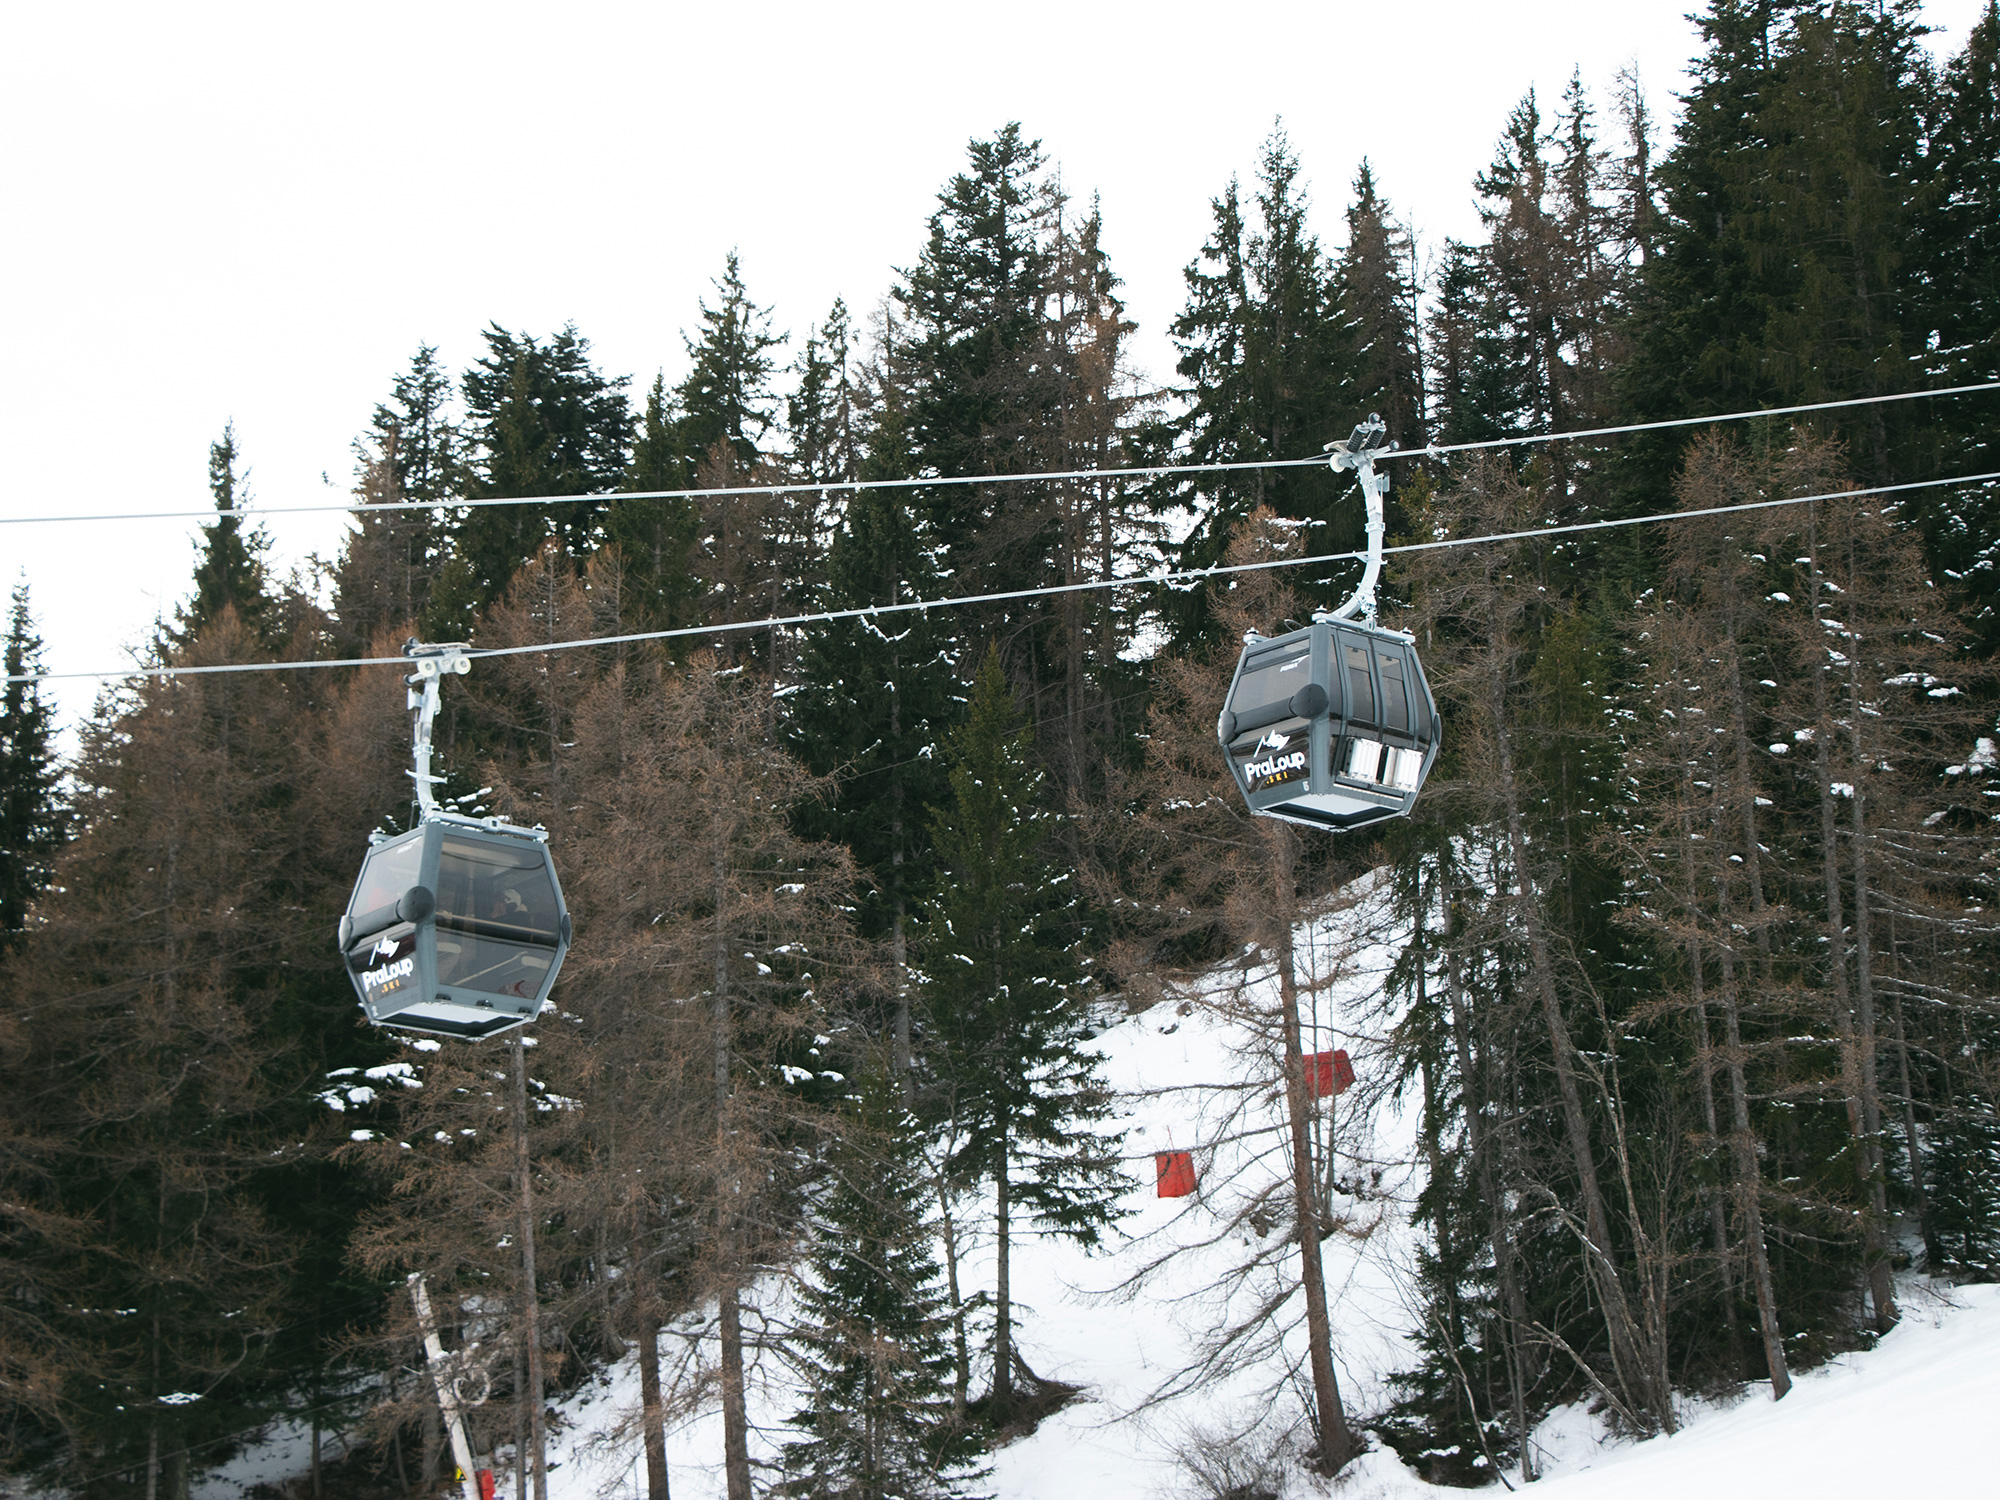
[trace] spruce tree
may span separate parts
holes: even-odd
[[[1025,138],[1016,121],[1003,127],[993,139],[969,143],[969,170],[956,175],[940,193],[925,248],[893,295],[908,318],[899,335],[912,384],[908,422],[910,441],[923,469],[950,477],[1019,469],[1014,447],[1052,398],[1048,384],[1033,367],[1032,354],[1049,259],[1050,196],[1039,142]],[[934,522],[948,552],[968,549],[999,496],[940,491]]]
[[[1371,167],[1364,158],[1356,178],[1346,218],[1348,237],[1335,266],[1334,292],[1343,315],[1352,326],[1356,342],[1354,409],[1377,412],[1383,417],[1392,447],[1422,446],[1426,411],[1424,373],[1417,338],[1418,289],[1414,247],[1409,230],[1394,220],[1387,202],[1380,196]]]
[[[1357,362],[1353,332],[1341,314],[1333,266],[1307,224],[1308,203],[1295,154],[1281,126],[1267,140],[1260,163],[1252,222],[1235,181],[1212,205],[1214,227],[1197,260],[1186,268],[1187,304],[1172,326],[1188,403],[1178,431],[1189,462],[1213,464],[1313,457],[1353,426]],[[1182,567],[1209,567],[1221,558],[1236,527],[1258,506],[1314,527],[1308,550],[1327,551],[1361,544],[1360,510],[1339,505],[1344,490],[1327,468],[1316,465],[1286,469],[1258,469],[1200,479],[1177,503],[1194,504],[1200,519],[1182,546]],[[1175,626],[1183,640],[1201,636],[1210,628],[1204,593],[1188,594]]]
[[[1484,441],[1516,434],[1520,429],[1516,387],[1497,321],[1488,316],[1485,255],[1482,247],[1447,239],[1435,287],[1435,300],[1427,322],[1427,353],[1433,439],[1444,444]]]
[[[481,333],[488,350],[461,379],[473,449],[470,499],[596,495],[617,489],[625,473],[632,436],[626,377],[606,377],[593,364],[589,342],[570,324],[546,341],[493,324]],[[458,635],[470,629],[470,611],[499,597],[518,569],[551,537],[558,538],[572,559],[580,562],[600,541],[603,502],[593,498],[545,506],[497,506],[470,509],[455,523],[451,558],[438,582],[432,629]]]
[[[1664,200],[1633,331],[1634,355],[1620,382],[1637,419],[1900,393],[1921,381],[1928,335],[1918,224],[1927,210],[1925,117],[1930,108],[1914,3],[1819,6],[1784,0],[1717,0],[1695,20],[1703,39],[1678,138],[1658,169]],[[1873,482],[1910,477],[1930,463],[1936,439],[1917,403],[1860,407],[1814,420],[1849,443],[1858,474]],[[1663,509],[1685,432],[1641,437],[1630,444],[1623,482],[1632,505]]]
[[[1073,876],[1056,865],[1047,846],[1058,817],[1050,811],[996,648],[990,647],[971,694],[966,721],[949,742],[951,802],[931,816],[941,883],[928,904],[920,949],[925,1008],[933,1030],[938,1115],[950,1146],[949,1170],[965,1183],[993,1183],[998,1254],[990,1419],[1003,1422],[1015,1400],[1010,1256],[1015,1216],[1022,1208],[1039,1228],[1094,1246],[1117,1217],[1113,1199],[1125,1184],[1116,1161],[1117,1136],[1099,1129],[1112,1111],[1096,1055],[1084,1048],[1087,1027]]]
[[[864,1078],[829,1162],[829,1180],[818,1210],[801,1302],[804,1318],[792,1339],[809,1401],[791,1420],[808,1435],[786,1446],[784,1495],[845,1500],[946,1500],[976,1481],[977,1433],[954,1412],[951,1394],[950,1317],[940,1287],[928,1209],[932,1194],[919,1123],[903,1103],[897,1083],[878,1067]]]
[[[1025,137],[1017,122],[968,145],[968,166],[941,189],[923,250],[893,293],[888,359],[904,402],[899,424],[910,474],[958,478],[1053,469],[1046,430],[1059,405],[1061,376],[1047,355],[1045,324],[1059,208],[1039,142]],[[957,593],[998,592],[1051,583],[1048,487],[1004,482],[919,491],[941,578]],[[1039,601],[960,612],[952,623],[964,676],[988,639],[1043,643],[1047,615]]]
[[[691,368],[676,389],[682,450],[699,458],[719,443],[726,443],[743,463],[755,462],[760,442],[775,421],[776,399],[769,384],[775,365],[772,353],[786,341],[770,329],[771,310],[754,304],[743,281],[737,251],[729,251],[723,275],[712,283],[719,299],[716,306],[700,301],[702,329],[698,338],[683,337]]]
[[[702,615],[715,623],[801,612],[817,575],[821,546],[817,498],[809,491],[771,490],[787,477],[782,464],[765,451],[779,405],[772,384],[776,351],[785,341],[770,329],[770,311],[752,301],[731,251],[723,276],[714,282],[718,303],[701,302],[702,326],[698,337],[683,336],[692,368],[674,390],[672,440],[691,465],[691,484],[700,489],[726,492],[703,497],[695,508],[697,541],[689,561],[702,592]],[[781,679],[788,679],[796,642],[783,632],[760,632],[754,636],[724,635],[714,645],[730,662],[753,658]],[[748,487],[762,493],[725,493]]]
[[[0,955],[18,943],[25,929],[29,907],[50,882],[54,859],[67,833],[68,811],[62,788],[62,768],[56,748],[53,705],[43,699],[39,683],[22,680],[43,671],[42,644],[30,612],[28,587],[24,578],[13,590],[4,654],[7,681],[0,705]]]
[[[701,513],[696,502],[685,497],[637,498],[622,496],[612,501],[605,515],[606,537],[623,562],[620,590],[620,618],[626,629],[671,629],[693,622],[702,586],[694,564]],[[626,476],[626,489],[639,495],[690,488],[693,475],[674,395],[666,389],[663,375],[657,375],[647,394]]]
[[[803,478],[835,483],[856,479],[864,456],[859,393],[854,382],[851,319],[844,301],[837,298],[824,324],[809,335],[793,370],[798,385],[787,401],[787,428],[791,439],[792,463]]]
[[[1136,402],[1121,364],[1124,341],[1133,329],[1119,300],[1095,205],[1076,213],[1034,142],[1012,122],[990,139],[970,142],[968,167],[942,189],[924,250],[896,290],[886,356],[905,404],[898,421],[911,474],[949,478],[1087,471],[1123,464]],[[924,496],[941,578],[957,593],[1014,593],[1114,576],[1143,535],[1137,495],[1117,482],[1017,480],[942,486]],[[969,676],[988,641],[999,641],[1064,790],[1082,795],[1098,759],[1091,737],[1117,738],[1108,709],[1118,681],[1115,608],[1108,599],[1072,594],[1060,600],[1020,597],[955,613],[960,673]]]
[[[865,936],[889,943],[895,992],[889,1024],[897,1068],[906,1075],[912,1060],[911,1008],[907,969],[907,927],[919,895],[928,888],[932,859],[926,809],[947,793],[940,750],[948,726],[958,715],[946,636],[927,611],[903,612],[828,622],[808,635],[788,716],[794,750],[815,773],[835,777],[834,795],[825,802],[803,804],[797,815],[804,830],[849,846],[872,882],[857,912]],[[833,610],[891,605],[925,597],[936,584],[925,529],[905,489],[869,489],[857,494],[831,547],[825,604]]]
[[[2000,198],[2000,6],[1990,0],[1962,51],[1949,62],[1941,82],[1941,113],[1934,144],[1933,211],[1923,224],[1933,248],[1927,256],[1937,347],[1932,356],[1932,378],[1948,385],[2000,380],[2000,228],[1992,208]],[[1975,491],[1962,491],[1934,509],[1932,533],[1936,559],[1967,594],[1977,626],[1990,646],[2000,639],[2000,489],[1990,484]],[[1947,472],[1984,472],[2000,468],[1992,431],[1993,396],[1941,402],[1945,426],[1943,464]]]
[[[195,571],[193,597],[176,612],[180,627],[171,636],[179,644],[189,643],[230,609],[255,633],[263,634],[269,622],[266,569],[262,558],[270,542],[262,527],[246,530],[239,513],[250,501],[246,472],[238,472],[239,454],[231,421],[218,441],[210,445],[209,486],[220,517],[207,529],[203,552]]]
[[[389,400],[376,407],[367,432],[356,440],[356,532],[350,536],[335,573],[335,611],[343,654],[362,654],[379,630],[407,628],[427,614],[432,584],[440,565],[445,505],[462,495],[467,481],[463,435],[450,415],[451,384],[433,346],[421,344],[406,370],[394,378]],[[403,509],[410,504],[430,509]]]

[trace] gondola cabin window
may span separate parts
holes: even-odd
[[[356,892],[350,907],[356,932],[370,932],[394,922],[397,905],[411,888],[420,885],[424,846],[421,835],[378,847],[367,856]]]
[[[511,998],[536,996],[548,973],[558,942],[555,892],[539,845],[518,850],[445,836],[439,855],[437,922],[438,983]]]

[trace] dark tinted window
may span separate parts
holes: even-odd
[[[535,944],[507,941],[463,930],[446,930],[441,921],[436,943],[438,984],[526,1001],[538,1000],[548,982],[554,958],[553,949]]]
[[[366,857],[358,884],[349,908],[357,935],[372,932],[393,922],[396,902],[411,887],[419,883],[423,846],[422,837],[415,837],[406,842],[376,849]]]
[[[1369,670],[1369,652],[1365,647],[1343,644],[1341,650],[1346,669],[1348,688],[1347,714],[1351,720],[1367,723],[1377,723]]]
[[[439,863],[437,929],[555,947],[560,914],[542,846],[509,842],[492,844],[448,835],[444,840]]]
[[[1409,704],[1403,673],[1403,663],[1401,654],[1378,650],[1376,654],[1383,701],[1383,724],[1390,729],[1407,732],[1410,728]]]
[[[1243,672],[1229,707],[1240,716],[1247,716],[1263,707],[1288,700],[1311,681],[1309,649],[1302,647],[1294,652],[1280,652],[1258,659]]]

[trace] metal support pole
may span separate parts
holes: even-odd
[[[453,1360],[446,1354],[436,1328],[422,1273],[411,1273],[408,1281],[432,1378],[456,1463],[462,1478],[463,1500],[481,1500],[476,1468],[463,1417]],[[434,685],[429,691],[435,697]]]

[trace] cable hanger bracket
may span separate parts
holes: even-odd
[[[432,788],[443,779],[432,773],[432,728],[441,703],[439,683],[445,675],[468,675],[471,669],[471,647],[466,643],[423,643],[411,638],[403,647],[403,654],[416,668],[405,680],[408,685],[407,707],[417,713],[413,741],[413,777],[422,821],[433,821],[441,815]]]
[[[1376,623],[1376,589],[1381,570],[1385,529],[1384,499],[1390,483],[1388,475],[1375,469],[1375,457],[1388,446],[1385,423],[1373,412],[1356,427],[1349,438],[1326,445],[1334,472],[1354,471],[1366,505],[1366,553],[1362,577],[1348,599],[1330,612],[1316,612],[1315,619],[1357,620],[1371,627]]]

